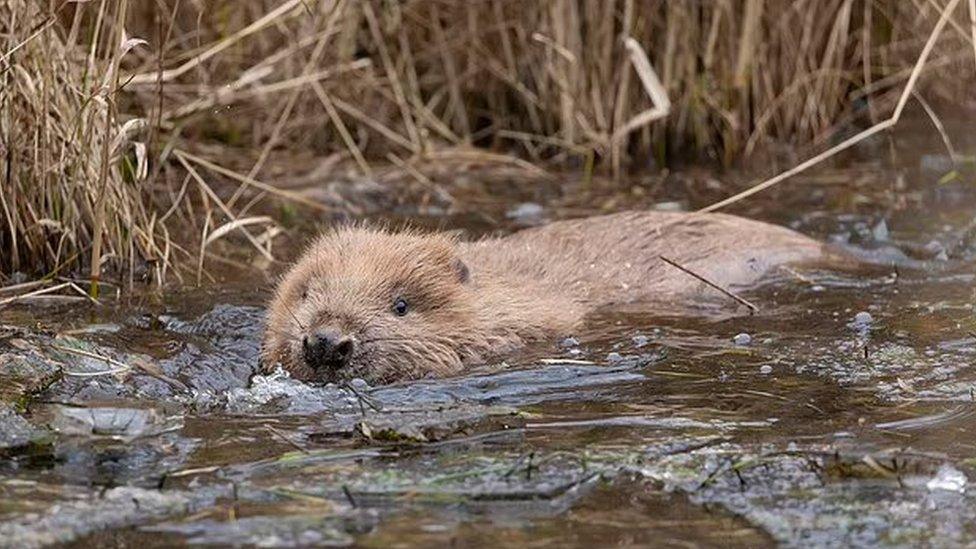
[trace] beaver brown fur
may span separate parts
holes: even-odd
[[[574,333],[587,314],[607,305],[637,302],[674,308],[715,290],[663,261],[661,255],[723,287],[754,286],[773,266],[819,259],[824,253],[823,244],[788,229],[729,215],[652,212],[627,212],[603,216],[557,222],[505,236],[464,243],[446,235],[353,226],[335,229],[318,238],[283,278],[269,307],[261,360],[266,369],[281,365],[296,378],[308,381],[341,381],[359,377],[375,384],[428,376],[447,376],[530,343]]]

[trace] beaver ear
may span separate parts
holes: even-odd
[[[455,259],[452,263],[452,267],[457,277],[458,281],[462,284],[466,284],[470,279],[470,271],[467,265],[460,259]]]

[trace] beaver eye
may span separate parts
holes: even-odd
[[[407,313],[408,309],[408,305],[406,301],[402,298],[397,298],[393,306],[394,313],[398,316],[403,316]]]
[[[308,296],[308,288],[306,287],[302,289],[301,298],[303,300],[307,300]]]

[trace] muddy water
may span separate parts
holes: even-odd
[[[277,374],[253,377],[265,289],[237,282],[98,310],[14,309],[0,312],[0,322],[35,328],[0,339],[8,364],[56,365],[35,397],[14,402],[29,443],[8,445],[0,469],[0,546],[55,544],[162,547],[176,545],[540,546],[815,546],[819,545],[962,546],[976,544],[976,348],[976,233],[976,179],[965,161],[956,169],[922,122],[890,140],[871,143],[845,158],[738,207],[738,213],[778,222],[852,247],[884,264],[853,271],[784,271],[767,287],[745,294],[762,308],[753,316],[733,306],[713,306],[692,319],[635,306],[601,312],[573,342],[530,349],[502,366],[484,367],[462,378],[387,386],[311,387]],[[625,207],[702,206],[723,192],[714,183],[737,175],[692,172],[632,183],[622,189],[575,180],[531,189],[488,178],[459,186],[457,212],[418,222],[482,232]],[[36,332],[38,321],[54,333]],[[958,150],[976,150],[962,139]]]

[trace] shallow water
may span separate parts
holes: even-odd
[[[788,225],[899,264],[846,272],[824,270],[784,271],[767,287],[745,294],[762,309],[754,316],[720,301],[692,319],[635,306],[597,314],[575,345],[542,345],[510,359],[508,367],[484,367],[462,378],[413,382],[385,387],[311,387],[277,374],[253,377],[266,289],[228,279],[224,285],[99,309],[16,309],[0,311],[0,323],[49,327],[56,335],[25,331],[0,338],[4,366],[58,362],[47,378],[18,378],[19,387],[45,388],[32,400],[9,401],[28,421],[17,435],[33,442],[7,445],[0,470],[0,546],[60,544],[159,547],[183,544],[412,546],[433,544],[567,546],[618,545],[713,546],[976,545],[976,491],[968,484],[976,471],[976,322],[974,281],[976,188],[971,168],[963,165],[956,179],[940,183],[948,170],[939,139],[922,126],[906,126],[891,143],[869,143],[835,166],[825,166],[737,207],[739,213]],[[715,174],[692,173],[679,183],[636,182],[623,190],[567,179],[550,189],[527,189],[501,178],[467,181],[456,193],[463,206],[451,215],[422,218],[420,224],[466,227],[477,233],[555,218],[678,200],[693,208],[710,202]],[[956,149],[974,149],[962,138]]]

